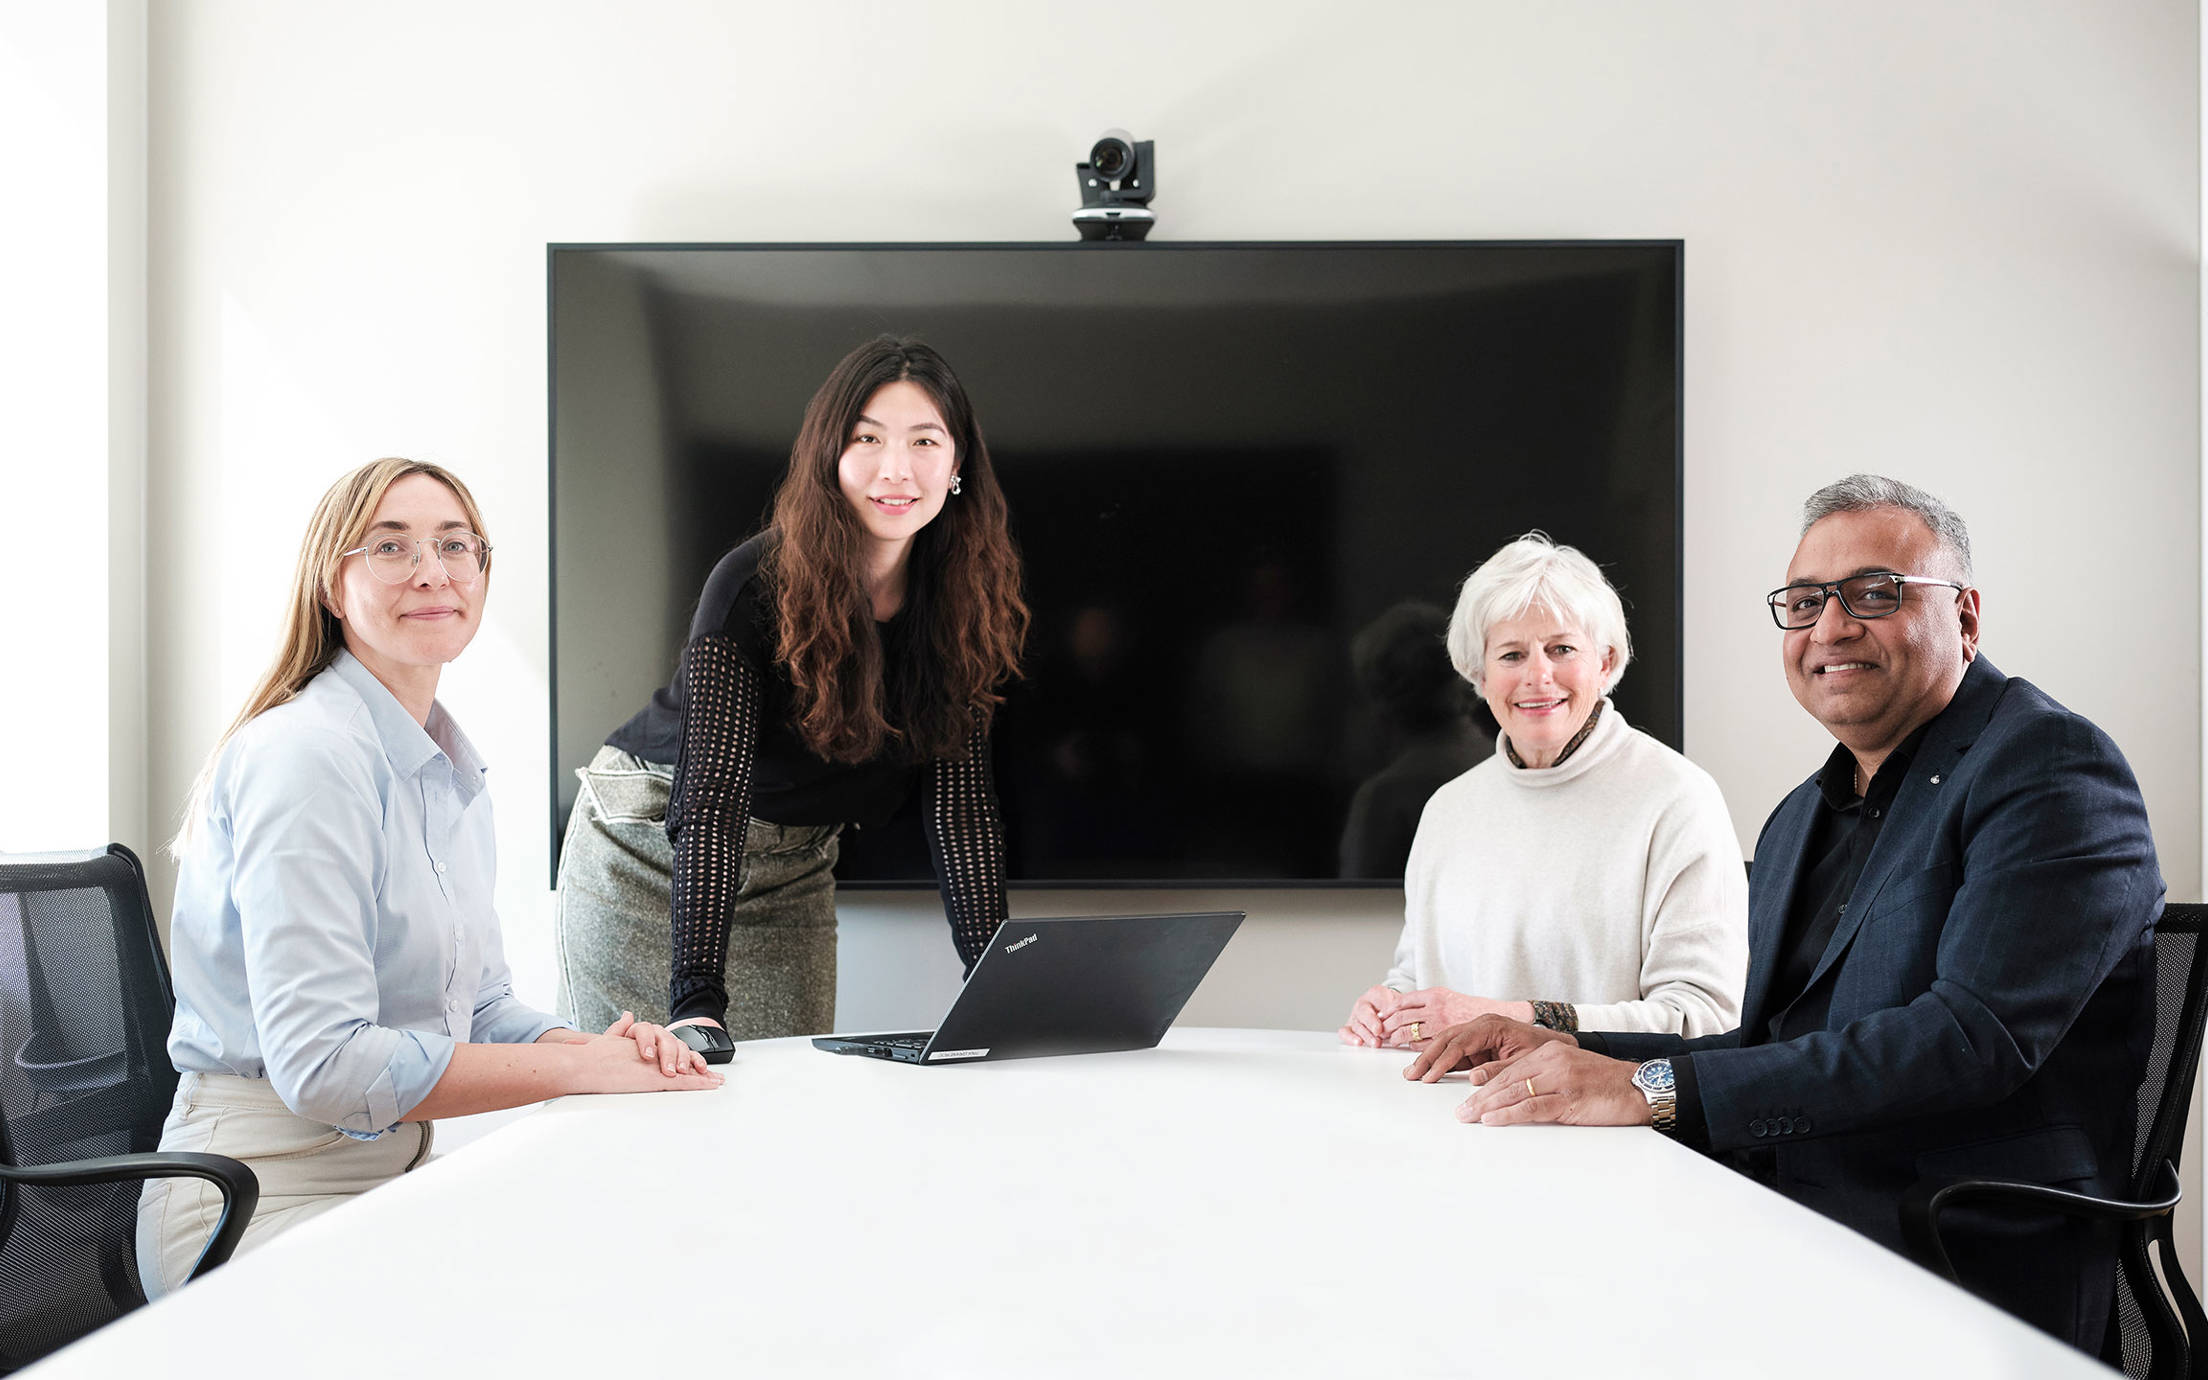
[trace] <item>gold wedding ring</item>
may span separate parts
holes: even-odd
[[[1410,1037],[1414,1042],[1422,1038],[1421,1032],[1422,1028],[1422,1021],[1414,1021],[1409,1025]]]
[[[1533,1099],[1536,1095],[1534,1083],[1533,1079],[1529,1077],[1526,1081],[1527,1099]]]

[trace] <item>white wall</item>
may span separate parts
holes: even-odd
[[[137,843],[147,835],[143,578],[146,23],[143,0],[57,6],[5,0],[0,15],[0,139],[11,185],[35,193],[9,202],[0,217],[0,263],[10,264],[0,358],[10,454],[0,464],[1,552],[17,583],[0,612],[0,723],[9,726],[8,789],[0,790],[0,852],[78,849],[118,838]],[[70,693],[54,694],[54,674],[68,677]]]

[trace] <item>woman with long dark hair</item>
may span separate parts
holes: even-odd
[[[945,360],[922,343],[880,336],[839,362],[809,403],[766,529],[725,556],[707,579],[673,683],[612,735],[585,771],[561,856],[557,926],[564,1007],[577,1013],[630,1010],[677,1025],[720,1025],[737,1039],[824,1032],[833,1024],[836,956],[833,868],[841,825],[880,823],[918,786],[926,834],[957,950],[970,968],[1004,914],[1002,830],[989,763],[988,730],[1000,687],[1015,675],[1028,621],[1002,494],[965,392]]]

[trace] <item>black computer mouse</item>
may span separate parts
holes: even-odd
[[[671,1027],[671,1032],[690,1048],[700,1054],[708,1064],[728,1063],[733,1059],[734,1044],[726,1031],[716,1026],[701,1024],[687,1024]]]

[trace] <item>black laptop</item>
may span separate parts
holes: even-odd
[[[922,1064],[936,1064],[1145,1049],[1157,1045],[1245,916],[1229,912],[1013,920],[1000,927],[935,1032],[820,1036],[812,1044],[830,1052]]]

